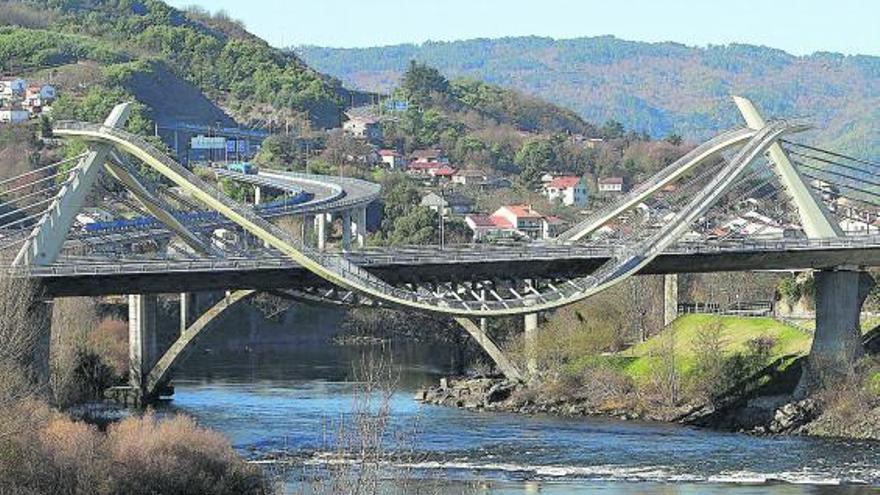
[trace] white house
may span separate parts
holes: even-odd
[[[619,177],[609,177],[607,178],[603,178],[598,180],[598,191],[601,193],[622,193],[624,183],[623,178]]]
[[[403,155],[395,150],[383,149],[379,151],[382,163],[388,168],[394,170],[398,170],[406,168],[406,162]]]
[[[488,176],[483,172],[476,170],[459,170],[452,178],[453,183],[464,185],[466,186],[479,185],[485,182]]]
[[[11,107],[2,107],[0,110],[0,123],[8,123],[15,124],[24,122],[28,120],[31,114],[27,110]]]
[[[10,78],[0,78],[0,97],[10,98],[14,96],[19,96],[24,94],[26,86],[26,82],[23,78],[12,77]]]
[[[559,176],[552,179],[549,183],[545,184],[543,194],[551,201],[560,200],[564,205],[581,207],[586,206],[588,199],[588,190],[586,181],[583,177],[571,176]]]
[[[356,138],[360,138],[372,143],[381,141],[383,137],[381,126],[379,122],[371,118],[358,116],[351,118],[343,124],[343,130]]]
[[[498,227],[512,228],[532,239],[539,239],[543,238],[545,230],[545,220],[542,214],[534,210],[528,205],[510,205],[501,207],[492,214],[491,217]]]

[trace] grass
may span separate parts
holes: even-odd
[[[730,316],[715,317],[710,315],[684,315],[676,320],[671,327],[660,334],[615,355],[607,357],[607,363],[638,381],[646,380],[651,374],[658,360],[664,345],[664,339],[670,338],[669,332],[673,332],[676,368],[683,374],[687,374],[693,367],[696,360],[696,351],[693,344],[697,341],[700,330],[717,318],[721,325],[724,345],[724,353],[728,355],[746,350],[746,344],[751,340],[763,337],[771,337],[776,341],[771,359],[791,354],[803,355],[808,352],[811,342],[811,336],[799,329],[769,318],[749,318]],[[589,364],[586,360],[575,365],[585,366]]]

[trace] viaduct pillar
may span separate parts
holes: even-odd
[[[261,186],[254,186],[254,205],[256,206],[261,204],[262,202]]]
[[[129,295],[129,346],[130,368],[130,384],[139,401],[143,396],[145,378],[159,358],[157,319],[157,295]]]
[[[795,395],[804,395],[811,387],[831,385],[853,371],[853,366],[864,354],[860,324],[861,306],[874,285],[874,280],[869,274],[855,270],[838,269],[818,271],[814,273],[816,293],[815,297],[816,311],[816,327],[811,349],[806,361],[806,367]]]
[[[527,359],[527,370],[529,374],[536,373],[538,368],[537,364],[537,348],[536,350],[538,327],[538,313],[529,313],[524,316],[524,330],[525,352]]]
[[[190,325],[197,319],[199,314],[198,301],[198,297],[196,293],[188,292],[182,292],[180,295],[180,333],[183,334]]]
[[[367,231],[367,211],[366,207],[361,207],[355,210],[356,238],[357,246],[361,248],[365,247]]]
[[[674,322],[678,315],[678,274],[668,274],[664,276],[664,327],[668,326]]]
[[[317,239],[317,249],[323,251],[326,246],[326,214],[320,213],[315,216],[315,227]]]
[[[348,250],[351,248],[352,226],[351,210],[343,210],[341,214],[342,226],[342,250]]]

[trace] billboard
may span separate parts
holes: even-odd
[[[226,150],[226,138],[222,137],[208,137],[201,135],[191,137],[191,149],[196,150]]]

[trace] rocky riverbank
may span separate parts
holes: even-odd
[[[719,414],[710,406],[683,405],[678,407],[661,407],[651,411],[637,407],[625,400],[596,402],[587,398],[562,400],[553,398],[534,387],[494,376],[480,376],[469,378],[443,378],[438,385],[419,390],[415,398],[422,403],[473,410],[508,412],[523,414],[548,414],[566,416],[597,416],[612,417],[623,420],[639,420],[677,423],[759,435],[810,435],[880,440],[880,408],[866,411],[864,415],[849,421],[842,420],[840,414],[823,410],[819,401],[811,398],[792,402],[787,396],[758,397],[745,401],[742,405]]]

